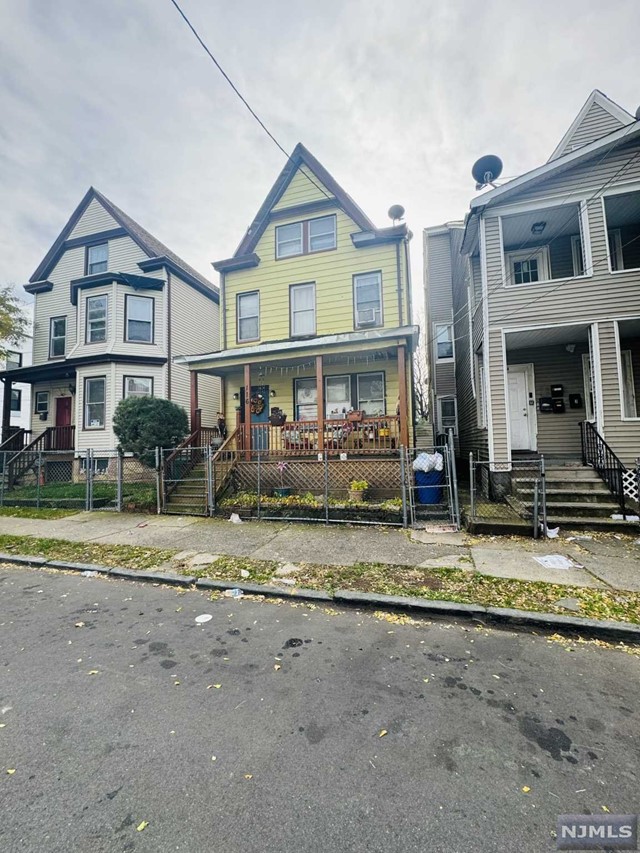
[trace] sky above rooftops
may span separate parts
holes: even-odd
[[[446,0],[324,0],[318,2],[182,0],[182,7],[234,82],[287,151],[301,140],[379,227],[388,225],[387,209],[401,202],[414,237],[412,246],[414,285],[421,280],[421,228],[464,217],[474,193],[470,167],[481,154],[496,153],[504,160],[504,176],[515,176],[545,162],[594,87],[633,113],[640,102],[640,4],[635,0],[536,0]],[[0,283],[25,283],[91,184],[209,279],[218,280],[210,261],[231,256],[284,163],[283,156],[246,111],[194,39],[169,0],[0,0]]]

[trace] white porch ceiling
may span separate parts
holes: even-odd
[[[507,351],[547,346],[588,343],[588,331],[589,325],[583,325],[559,326],[555,327],[525,330],[511,332],[506,334],[506,347]]]

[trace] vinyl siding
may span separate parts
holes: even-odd
[[[43,364],[49,362],[49,331],[51,318],[63,316],[67,317],[66,336],[66,354],[74,347],[76,339],[76,307],[71,304],[69,281],[84,274],[84,247],[69,249],[63,254],[49,276],[49,280],[53,283],[53,289],[47,293],[36,294],[34,300],[33,357],[33,364]]]
[[[564,345],[556,345],[524,349],[508,352],[508,364],[534,364],[536,411],[539,397],[549,397],[551,384],[563,384],[564,391],[565,412],[544,414],[537,410],[537,451],[544,454],[579,457],[581,451],[580,424],[586,417],[584,405],[584,381],[582,363],[582,354],[588,351],[588,345],[577,345],[574,353],[568,353]],[[570,409],[569,404],[569,394],[580,394],[583,404],[580,409]]]
[[[120,227],[119,223],[109,214],[97,199],[93,199],[84,213],[70,234],[70,238],[82,237],[87,236],[104,231]]]
[[[292,179],[284,193],[278,202],[273,206],[272,210],[281,210],[293,206],[315,201],[326,200],[334,197],[332,193],[327,190],[321,182],[307,167],[303,167],[304,174],[299,169]],[[305,176],[305,174],[309,175],[311,179]]]
[[[171,356],[217,351],[219,348],[219,310],[218,305],[192,288],[175,275],[171,273]],[[217,414],[221,406],[220,379],[201,373],[198,377],[198,400],[202,413],[202,422],[204,426],[214,426],[217,421]],[[171,367],[171,399],[190,412],[190,372],[187,367],[173,363]]]
[[[621,122],[598,104],[594,102],[580,124],[566,142],[561,152],[556,155],[557,157],[596,140],[607,134],[620,129],[623,125]]]
[[[603,422],[602,429],[605,439],[615,453],[627,467],[634,467],[635,461],[640,455],[640,420],[622,420],[620,380],[615,322],[602,322],[598,324],[602,382]]]
[[[32,388],[30,419],[30,427],[33,439],[42,433],[49,427],[55,426],[56,408],[56,403],[55,401],[57,397],[70,397],[69,385],[74,384],[75,380],[73,378],[67,382],[59,381],[52,383],[35,383]],[[34,414],[36,394],[43,391],[49,392],[49,403],[48,416],[45,420],[41,420],[39,415]],[[76,423],[75,414],[75,409],[72,402],[72,409],[71,416],[72,424]]]

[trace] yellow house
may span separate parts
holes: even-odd
[[[313,455],[325,451],[337,455],[386,454],[412,441],[412,353],[419,331],[411,322],[411,288],[409,266],[409,231],[404,223],[378,228],[302,144],[297,145],[232,257],[212,264],[220,274],[221,349],[215,352],[177,357],[175,361],[190,368],[192,423],[199,424],[198,374],[220,377],[229,449],[278,455]]]

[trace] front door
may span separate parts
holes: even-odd
[[[55,426],[60,427],[71,426],[71,409],[72,397],[56,397],[55,416]]]
[[[268,450],[269,446],[269,428],[268,423],[270,399],[268,385],[251,386],[251,399],[250,403],[251,415],[251,448],[257,450]],[[244,389],[241,389],[240,400],[241,398],[241,419],[244,424],[248,419],[245,415],[246,408],[244,397]]]
[[[532,375],[533,371],[531,365],[513,365],[508,367],[508,399],[511,439],[511,450],[535,450],[534,416],[535,410],[535,405],[530,405],[530,400],[535,403]]]

